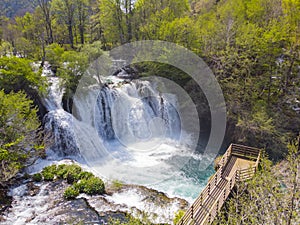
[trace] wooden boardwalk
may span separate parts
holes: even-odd
[[[259,149],[235,144],[231,144],[223,156],[218,164],[218,169],[214,175],[210,179],[207,185],[181,219],[176,225],[202,225],[211,224],[235,185],[239,181],[243,181],[251,178],[256,171],[259,161],[261,153]]]

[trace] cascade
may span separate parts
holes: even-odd
[[[82,157],[87,163],[91,167],[102,176],[112,179],[117,179],[129,183],[134,183],[148,186],[167,193],[171,196],[183,197],[191,200],[197,196],[199,189],[199,180],[207,179],[207,174],[202,174],[196,171],[203,158],[193,152],[191,135],[185,131],[184,123],[179,113],[177,95],[170,93],[164,93],[160,91],[156,82],[137,79],[125,79],[122,71],[121,77],[115,76],[109,76],[102,79],[101,84],[97,83],[89,86],[85,86],[83,90],[76,94],[73,100],[72,114],[65,111],[62,106],[62,99],[64,92],[60,78],[54,76],[46,63],[43,72],[49,82],[48,94],[44,99],[44,103],[49,112],[44,116],[44,125],[46,133],[52,140],[50,149],[59,156],[68,156],[73,155]]]

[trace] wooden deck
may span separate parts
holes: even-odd
[[[261,154],[259,149],[235,144],[231,144],[223,156],[218,165],[219,168],[211,178],[206,186],[195,201],[176,225],[202,225],[211,224],[235,185],[239,181],[243,181],[251,178],[256,171]]]

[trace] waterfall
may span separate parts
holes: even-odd
[[[49,85],[47,95],[45,95],[43,99],[43,103],[47,110],[50,111],[60,109],[62,109],[62,101],[63,95],[65,90],[61,84],[62,82],[60,78],[55,76],[51,69],[51,67],[46,61],[43,67],[42,76],[46,77]]]
[[[95,114],[95,126],[100,137],[105,140],[109,140],[118,139],[123,142],[130,143],[147,140],[152,138],[166,136],[164,137],[176,138],[176,134],[180,134],[180,119],[175,107],[176,101],[172,103],[164,96],[154,90],[149,82],[136,80],[129,83],[123,84],[119,87],[112,87],[106,86],[101,89],[96,101]],[[150,126],[154,121],[156,127]]]
[[[79,87],[73,99],[73,105],[72,114],[65,111],[62,106],[62,99],[64,92],[60,78],[53,76],[49,66],[45,66],[42,74],[47,77],[49,83],[48,94],[44,98],[44,103],[49,112],[44,116],[44,126],[46,134],[51,137],[49,148],[59,156],[68,156],[73,155],[82,157],[86,162],[96,173],[109,179],[116,179],[124,182],[145,185],[167,193],[172,196],[184,197],[189,200],[197,196],[199,189],[199,176],[208,176],[204,173],[196,172],[189,174],[190,166],[195,170],[201,163],[202,158],[194,154],[195,138],[190,134],[194,127],[199,128],[198,122],[191,122],[191,118],[198,118],[191,107],[192,101],[187,101],[183,94],[177,95],[171,92],[161,91],[163,85],[153,80],[131,79],[115,76],[101,77],[101,86],[93,77],[89,77],[88,81],[95,81],[95,83],[84,83],[83,87]],[[186,110],[188,116],[181,116],[180,112]],[[183,184],[186,191],[182,194]],[[188,163],[188,167],[183,167]]]

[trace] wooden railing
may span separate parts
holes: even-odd
[[[232,143],[223,155],[221,159],[218,164],[219,169],[220,167],[224,168],[228,161],[231,155],[232,147]]]
[[[184,224],[188,224],[189,221],[194,219],[196,212],[198,212],[200,208],[202,208],[205,201],[210,195],[213,188],[214,189],[215,188],[221,178],[222,170],[222,168],[219,168],[215,174],[210,178],[208,183],[204,189],[202,191],[198,197],[188,210],[186,212],[184,216],[183,216],[178,224],[182,225]]]
[[[222,194],[218,196],[218,197],[215,204],[212,206],[210,211],[206,218],[203,220],[201,224],[208,224],[212,223],[214,219],[217,215],[223,205],[230,193],[232,189],[235,185],[237,176],[236,177],[237,172],[237,170],[230,180],[226,184],[222,191]]]
[[[260,154],[260,150],[256,148],[246,146],[235,144],[231,144],[231,154],[234,155],[241,157],[244,157],[250,160],[256,161]]]
[[[222,157],[218,164],[218,169],[214,175],[209,179],[208,183],[198,197],[185,214],[177,224],[180,225],[190,225],[195,224],[199,225],[206,224],[210,224],[216,216],[219,211],[235,185],[239,181],[243,181],[249,179],[253,176],[256,171],[259,162],[260,156],[260,150],[255,148],[235,144],[231,144],[225,153]],[[255,161],[254,166],[249,168],[243,169],[236,169],[236,168],[229,181],[224,174],[224,170],[231,170],[235,167],[231,164],[236,162],[233,159],[239,157],[251,161]]]

